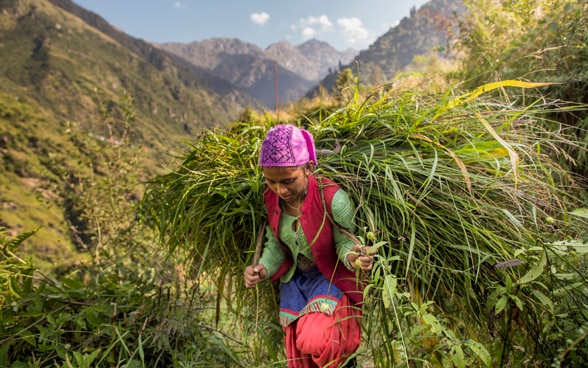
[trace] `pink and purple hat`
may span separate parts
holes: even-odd
[[[259,162],[260,166],[273,167],[293,167],[303,165],[310,161],[317,165],[317,162],[313,136],[307,131],[289,124],[281,124],[273,127],[269,130],[266,137],[262,143]]]

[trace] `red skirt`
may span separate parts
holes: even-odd
[[[361,309],[355,306],[349,300],[345,294],[340,300],[332,315],[317,312],[306,314],[284,328],[286,353],[289,368],[341,367],[348,357],[356,351],[361,341]]]

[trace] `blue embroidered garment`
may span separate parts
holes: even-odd
[[[343,295],[342,291],[334,285],[329,282],[316,267],[303,270],[298,268],[295,272],[291,280],[281,285],[280,300],[280,326],[286,327],[297,319],[306,314],[316,312],[324,313],[328,315],[332,315],[337,304]]]

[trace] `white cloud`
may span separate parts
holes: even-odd
[[[322,15],[318,17],[310,16],[305,19],[301,19],[299,22],[302,28],[311,27],[316,27],[320,28],[320,32],[332,31],[332,23],[326,15]]]
[[[175,1],[177,2],[174,2],[173,7],[176,8],[185,8],[185,5],[179,1]]]
[[[258,25],[264,25],[270,18],[269,14],[265,12],[261,12],[263,13],[252,13],[250,17],[251,21],[254,23]]]
[[[305,27],[302,31],[301,33],[303,38],[305,39],[309,39],[313,38],[316,35],[317,31],[310,27]]]
[[[362,25],[362,21],[356,17],[351,18],[342,18],[337,20],[337,24],[343,29],[342,33],[347,42],[352,44],[368,40],[369,33]]]
[[[298,24],[294,24],[290,25],[290,31],[295,32],[300,31],[300,35],[301,35],[303,39],[309,39],[313,38],[317,35],[323,33],[333,31],[333,24],[326,15],[322,15],[317,17],[311,16],[299,20]]]

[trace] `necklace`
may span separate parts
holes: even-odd
[[[296,217],[299,217],[301,213],[301,207],[303,206],[304,200],[306,196],[308,188],[308,178],[306,178],[306,187],[302,193],[301,191],[298,195],[298,206],[294,206],[289,203],[286,201],[282,200],[287,206],[296,211]]]
[[[287,206],[296,211],[298,217],[300,214],[301,208],[304,202],[299,200],[299,204],[298,206],[294,206],[289,203],[285,201],[284,202]]]
[[[299,200],[299,204],[298,206],[294,206],[289,203],[285,201],[283,201],[286,205],[288,207],[295,211],[295,214],[289,216],[293,216],[293,220],[291,224],[291,227],[294,232],[294,236],[297,240],[298,236],[299,222],[299,218],[301,214],[301,208],[304,202]]]

